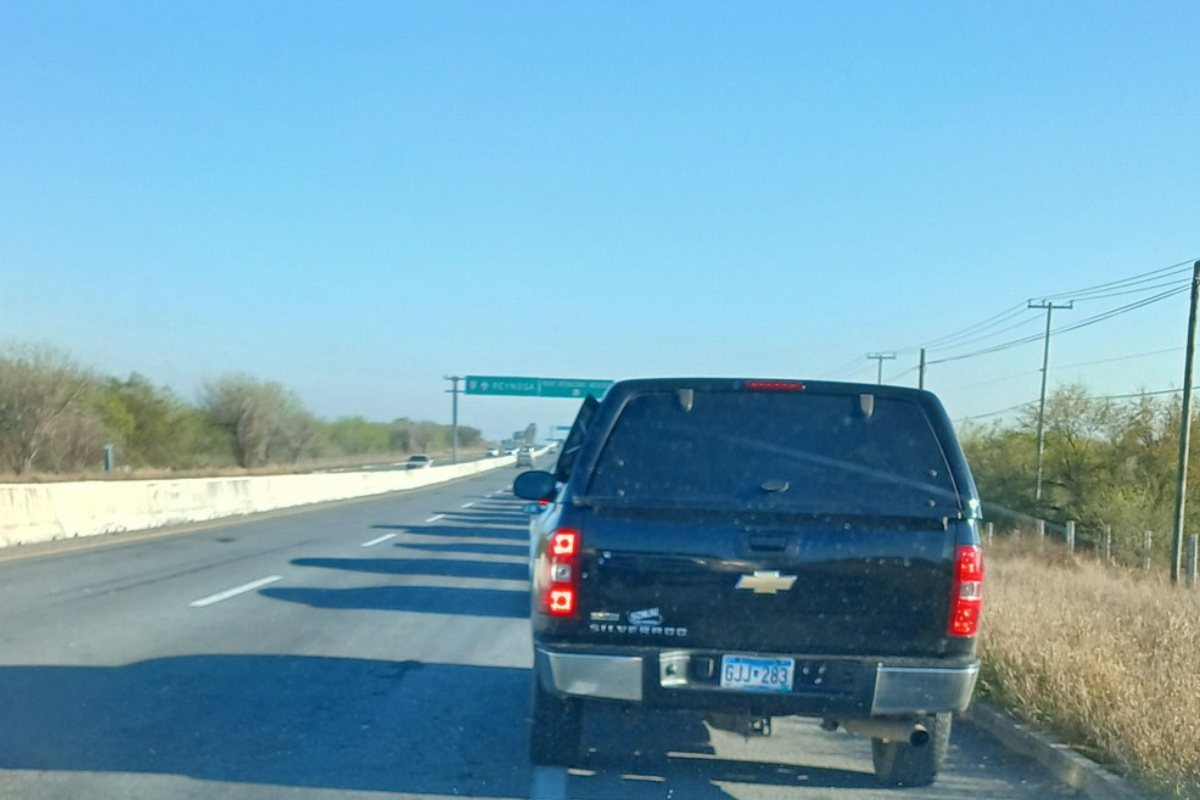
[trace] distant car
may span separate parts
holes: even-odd
[[[432,459],[425,455],[413,455],[406,461],[406,470],[422,469],[426,469],[431,467],[433,463]]]
[[[487,457],[496,457],[500,456],[501,452],[498,447],[490,447],[487,451]]]
[[[515,465],[517,468],[526,467],[532,468],[536,465],[532,449],[528,447],[522,447],[517,452]]]

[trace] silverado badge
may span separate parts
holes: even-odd
[[[796,575],[781,575],[779,571],[756,571],[751,575],[744,575],[740,576],[734,588],[751,590],[756,594],[776,594],[780,591],[788,591],[797,579]]]
[[[640,625],[659,626],[663,625],[663,618],[659,608],[647,609],[629,612],[628,616],[628,620],[631,625]]]

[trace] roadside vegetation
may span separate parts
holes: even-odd
[[[984,515],[999,534],[1026,525],[1037,519],[1047,520],[1047,535],[1062,541],[1066,522],[1076,521],[1076,546],[1083,551],[1100,551],[1106,530],[1111,532],[1113,558],[1119,563],[1134,567],[1149,556],[1154,570],[1168,569],[1176,482],[1181,404],[1179,396],[1141,396],[1121,400],[1091,397],[1081,386],[1066,386],[1048,397],[1046,405],[1043,491],[1040,501],[1035,498],[1037,463],[1037,407],[1028,407],[1014,423],[968,424],[959,434],[984,504]],[[1197,500],[1189,507],[1186,530],[1200,532],[1200,467],[1189,473],[1189,495]],[[1146,550],[1144,531],[1152,531],[1151,549]]]
[[[1117,772],[1130,775],[1176,798],[1200,799],[1200,593],[1172,587],[1165,576],[1102,565],[1088,557],[1070,557],[1060,543],[1037,544],[1030,536],[1017,540],[997,541],[988,551],[985,615],[981,638],[981,692],[989,700]]]
[[[1092,397],[1077,385],[1058,391],[1047,400],[1043,497],[1036,501],[1036,407],[1011,423],[966,427],[960,434],[996,537],[986,547],[987,573],[981,642],[982,696],[1097,761],[1175,797],[1200,799],[1200,592],[1169,584],[1169,571],[1181,407],[1179,397],[1143,396],[1119,400]],[[1189,477],[1187,533],[1200,531],[1200,465],[1193,465]],[[1070,555],[1062,535],[1067,521],[1077,522],[1076,552]],[[1036,536],[1036,519],[1047,520],[1045,540]],[[1111,540],[1111,558],[1103,560],[1105,531]]]
[[[451,450],[451,426],[402,418],[380,423],[353,416],[329,422],[316,417],[295,393],[277,383],[243,373],[230,373],[206,383],[193,403],[135,373],[125,378],[106,376],[82,366],[67,354],[45,346],[23,345],[0,350],[0,480],[34,480],[58,477],[95,477],[103,469],[106,444],[113,446],[115,475],[234,474],[247,471],[276,472],[305,467],[381,463],[413,453],[439,454]],[[479,429],[459,426],[459,444],[462,451],[481,450],[484,444]]]

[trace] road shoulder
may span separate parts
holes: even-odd
[[[983,702],[974,701],[971,707],[963,716],[963,720],[987,732],[1007,749],[1035,760],[1059,780],[1077,789],[1091,800],[1151,800],[1154,796],[1078,753],[1065,744],[1055,742],[1009,715]]]

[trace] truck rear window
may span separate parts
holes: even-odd
[[[810,513],[931,517],[954,516],[959,510],[959,500],[943,451],[921,405],[909,400],[858,395],[805,392],[668,390],[634,395],[621,411],[590,478],[587,495],[638,504],[723,505],[733,502],[740,506]]]

